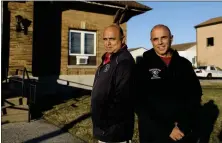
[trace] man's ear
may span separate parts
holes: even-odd
[[[122,39],[121,42],[123,44],[125,44],[126,38],[124,35],[121,39]]]
[[[173,40],[173,35],[172,34],[170,39],[172,44]]]

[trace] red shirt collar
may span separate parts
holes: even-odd
[[[111,53],[110,55],[110,53],[106,53],[103,63],[104,64],[106,64],[110,62]],[[122,49],[126,48],[127,49],[128,48],[126,44],[125,44],[120,48]]]

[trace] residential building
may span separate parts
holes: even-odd
[[[148,50],[147,49],[142,47],[137,47],[139,48],[130,48],[128,49],[133,57],[136,62],[137,60],[137,58],[142,57],[144,52]]]
[[[180,56],[184,57],[189,60],[192,64],[192,65],[196,67],[197,65],[197,63],[196,58],[197,60],[196,51],[196,42],[190,42],[188,43],[177,44],[170,46],[174,49],[177,50]]]
[[[222,68],[222,25],[222,16],[220,17],[218,17],[210,19],[199,24],[195,26],[196,32],[197,51],[197,59],[198,65],[214,65],[219,67]]]

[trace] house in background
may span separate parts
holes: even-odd
[[[142,47],[137,47],[139,48],[129,48],[128,50],[131,54],[133,57],[136,62],[137,60],[137,58],[142,57],[144,52],[148,50],[147,49]]]
[[[184,57],[189,60],[192,64],[192,65],[196,67],[197,65],[196,58],[197,60],[196,56],[197,58],[196,51],[196,42],[191,42],[187,43],[177,44],[170,46],[174,49],[177,50],[180,56]]]
[[[134,1],[68,1],[64,2],[60,1],[46,1],[42,2],[38,1],[22,1],[24,2],[16,1],[17,2],[4,1],[3,6],[2,57],[2,75],[10,75],[19,67],[25,67],[32,72],[33,76],[38,77],[56,76],[65,75],[80,75],[89,74],[93,75],[95,72],[97,67],[101,61],[101,57],[105,51],[104,50],[103,41],[102,37],[104,28],[112,23],[117,10],[122,9],[127,5],[129,9],[126,14],[125,20],[121,25],[126,36],[127,31],[126,22],[131,18],[135,16],[151,10],[151,8]]]
[[[196,34],[197,50],[197,59],[198,65],[214,65],[219,67],[222,68],[222,17],[217,17],[208,20],[195,26],[196,30]]]

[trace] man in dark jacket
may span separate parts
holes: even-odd
[[[195,134],[197,115],[201,105],[202,90],[198,79],[192,67],[192,64],[186,59],[180,56],[177,51],[171,48],[173,37],[168,27],[164,25],[156,25],[151,32],[151,40],[153,48],[143,53],[143,57],[137,65],[138,78],[137,79],[137,103],[136,110],[139,120],[139,127],[140,143],[172,143],[176,142],[181,143],[193,143],[197,140]]]
[[[96,73],[92,92],[91,103],[91,108],[93,127],[93,134],[95,138],[99,140],[99,142],[128,142],[132,139],[134,126],[134,114],[132,101],[132,97],[133,75],[133,71],[135,67],[135,62],[133,58],[127,49],[127,47],[125,44],[122,28],[114,24],[106,28],[105,28],[103,36],[104,44],[106,52],[102,57],[102,62],[98,68]]]

